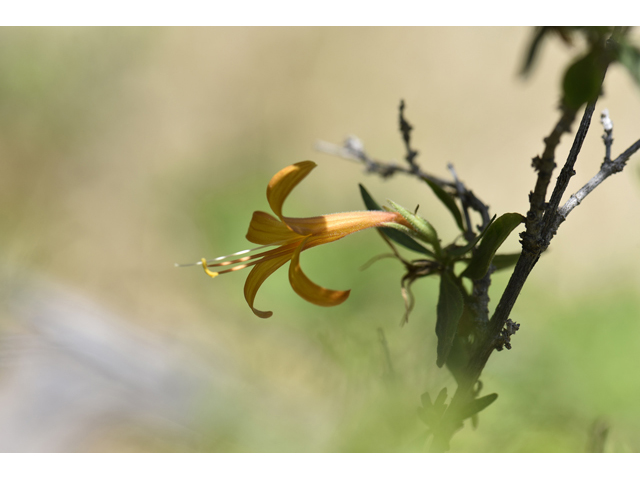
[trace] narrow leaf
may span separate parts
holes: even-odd
[[[359,184],[360,192],[365,205],[368,210],[376,210],[381,211],[382,209],[379,204],[375,201],[366,188],[361,184]]]
[[[475,280],[482,278],[487,272],[496,252],[509,235],[518,225],[524,221],[524,217],[517,213],[506,213],[501,216],[488,227],[485,235],[474,254],[468,266],[462,273],[462,275]]]
[[[619,60],[622,65],[626,67],[629,72],[636,83],[640,86],[640,51],[637,47],[624,43],[620,44]]]
[[[450,211],[454,218],[460,230],[464,232],[463,222],[461,213],[453,197],[437,184],[426,178],[425,181],[429,186],[438,198],[446,207]]]
[[[433,253],[406,234],[400,231],[388,228],[380,228],[379,230],[386,235],[389,239],[402,246],[408,249],[428,256],[432,258],[435,257]],[[378,203],[371,196],[364,186],[360,184],[360,192],[363,199],[364,203],[368,210],[382,210]]]
[[[462,315],[464,307],[464,303],[463,296],[452,275],[450,272],[445,271],[441,276],[439,296],[437,307],[437,311],[436,334],[438,339],[437,350],[437,366],[442,367],[445,363],[450,352],[458,327],[458,323]]]
[[[434,408],[438,409],[442,409],[447,398],[447,388],[443,387],[439,393],[434,403]]]
[[[520,253],[516,253],[514,254],[496,254],[493,259],[492,263],[496,268],[496,270],[500,270],[508,268],[516,264],[520,256]]]
[[[471,416],[472,429],[475,430],[477,429],[479,422],[479,418],[477,414]]]
[[[586,103],[597,99],[600,91],[602,76],[602,69],[599,64],[599,60],[595,52],[591,51],[586,55],[574,62],[567,70],[564,76],[563,83],[564,103],[571,108],[577,109]]]
[[[541,42],[545,35],[549,33],[550,29],[547,27],[536,27],[534,33],[532,40],[526,55],[525,60],[523,67],[521,71],[521,75],[525,76],[529,74],[531,70],[538,52]]]
[[[428,392],[425,392],[421,397],[421,402],[423,407],[426,408],[431,408],[433,405],[430,395]]]
[[[474,400],[463,408],[461,409],[460,414],[460,420],[464,420],[477,414],[486,408],[490,405],[497,399],[498,395],[495,393],[488,395]]]
[[[495,215],[490,221],[486,228],[473,240],[466,245],[465,246],[449,248],[448,252],[453,258],[458,257],[463,255],[467,253],[472,250],[472,249],[485,234],[490,226],[493,222],[496,217]]]

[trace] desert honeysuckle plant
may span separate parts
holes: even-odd
[[[427,426],[425,448],[432,451],[447,451],[454,433],[470,418],[475,426],[478,414],[496,400],[497,393],[480,396],[482,371],[493,352],[511,348],[511,338],[521,326],[509,317],[527,277],[571,211],[606,178],[622,170],[631,156],[640,148],[640,139],[612,159],[613,123],[606,108],[601,115],[605,156],[599,171],[561,206],[561,200],[568,187],[610,63],[619,63],[627,69],[635,81],[640,84],[640,49],[630,44],[627,27],[546,27],[536,29],[524,63],[523,75],[531,70],[543,38],[555,36],[572,45],[573,36],[582,35],[587,49],[569,65],[563,77],[559,119],[545,139],[543,152],[531,161],[537,177],[529,197],[529,209],[524,215],[513,211],[492,216],[488,206],[460,180],[453,166],[449,165],[450,179],[439,178],[424,171],[416,160],[418,153],[411,145],[411,126],[404,117],[404,102],[400,103],[399,126],[404,144],[406,166],[375,160],[365,150],[362,142],[351,135],[342,146],[319,141],[316,150],[360,162],[368,172],[388,178],[400,172],[426,184],[449,211],[460,235],[446,243],[440,239],[434,226],[425,218],[390,201],[388,207],[381,207],[361,184],[360,191],[367,211],[333,214],[307,218],[291,218],[283,215],[282,206],[289,193],[317,165],[307,160],[281,169],[270,181],[267,190],[268,202],[275,216],[259,211],[254,212],[246,239],[261,246],[199,263],[210,277],[251,267],[244,289],[245,300],[256,315],[265,319],[273,314],[254,308],[255,296],[262,283],[275,271],[290,260],[289,280],[294,291],[307,301],[322,306],[336,306],[347,299],[349,291],[330,290],[316,285],[300,270],[300,254],[303,250],[334,241],[361,230],[376,227],[406,271],[400,282],[405,304],[404,324],[413,306],[412,283],[424,277],[439,276],[439,291],[436,313],[437,350],[434,359],[438,367],[447,367],[458,386],[451,397],[444,388],[433,399],[428,392],[422,395],[419,417]],[[581,110],[582,114],[569,154],[550,192],[556,149],[563,135],[570,132]],[[512,269],[511,277],[491,315],[489,292],[492,274],[499,269]],[[521,252],[496,253],[514,230],[520,230]],[[409,261],[401,255],[395,245],[399,245],[420,257]]]
[[[286,217],[282,213],[283,204],[293,188],[309,174],[316,164],[310,161],[304,161],[285,167],[274,175],[267,187],[267,200],[272,210],[278,218],[262,211],[254,212],[246,238],[250,242],[260,245],[259,247],[216,258],[210,261],[203,258],[197,265],[202,265],[208,276],[213,277],[249,267],[253,267],[246,280],[244,290],[245,299],[255,315],[264,318],[270,317],[273,312],[257,310],[254,306],[255,296],[262,283],[273,273],[290,260],[289,281],[294,291],[307,301],[320,306],[335,306],[341,304],[348,298],[350,291],[333,290],[321,287],[310,280],[300,268],[300,255],[303,250],[336,241],[350,234],[373,227],[394,226],[413,232],[412,227],[400,213],[393,211],[363,211],[331,214],[313,217],[301,218]],[[270,247],[274,248],[258,253],[251,253]],[[221,269],[216,271],[210,269]]]

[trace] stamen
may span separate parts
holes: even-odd
[[[240,258],[235,260],[217,263],[207,263],[206,259],[203,258],[197,265],[202,265],[206,274],[213,278],[219,275],[240,270],[280,256],[284,256],[291,255],[297,246],[297,244],[291,245],[282,245],[277,248],[264,252]],[[235,264],[237,265],[227,269],[215,272],[208,267],[218,268],[227,266]]]
[[[254,248],[248,249],[243,250],[235,253],[223,256],[217,257],[211,260],[206,260],[207,264],[213,263],[228,258],[247,254],[247,253],[255,251],[274,246],[278,246],[282,243],[272,243],[270,244],[262,245]],[[241,261],[245,261],[250,258],[256,258],[253,256],[242,259],[238,259],[228,262],[231,263],[236,263]],[[203,258],[202,262],[198,262],[196,265],[203,264],[201,263],[206,261]],[[215,265],[208,265],[211,266],[217,266]]]
[[[263,261],[261,258],[260,260],[256,260],[245,264],[237,265],[231,268],[217,272],[210,271],[205,265],[205,273],[213,278],[219,275],[236,271],[246,268],[251,267]]]
[[[258,249],[264,248],[264,246],[263,246],[252,249],[248,249],[237,252],[233,254],[218,257],[211,260],[208,260],[207,263],[211,262],[215,262],[227,258],[234,256],[242,255]]]
[[[268,244],[249,249],[246,249],[229,255],[223,256],[218,257],[211,260],[207,260],[203,259],[199,262],[187,264],[181,264],[175,263],[174,266],[177,267],[182,267],[199,266],[205,263],[210,264],[217,261],[236,256],[245,254],[254,251],[269,247],[283,245],[279,242]],[[214,265],[208,265],[211,266],[221,266],[240,262],[245,261],[252,258],[257,258],[256,256],[248,257]]]

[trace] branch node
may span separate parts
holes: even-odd
[[[601,138],[602,138],[605,146],[605,155],[603,164],[611,164],[611,148],[613,141],[612,133],[613,131],[613,123],[609,116],[608,109],[604,109],[601,114],[600,121],[604,129],[604,133]]]
[[[504,326],[503,330],[498,334],[496,341],[496,351],[502,351],[504,347],[509,351],[512,347],[510,341],[512,336],[519,330],[520,324],[514,322],[510,319],[508,319]]]

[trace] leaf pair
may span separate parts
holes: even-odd
[[[488,226],[478,247],[474,253],[467,267],[461,275],[477,281],[486,275],[498,249],[514,229],[526,219],[521,214],[515,213],[506,213],[493,222]],[[499,263],[502,268],[517,259],[518,254],[501,256]]]

